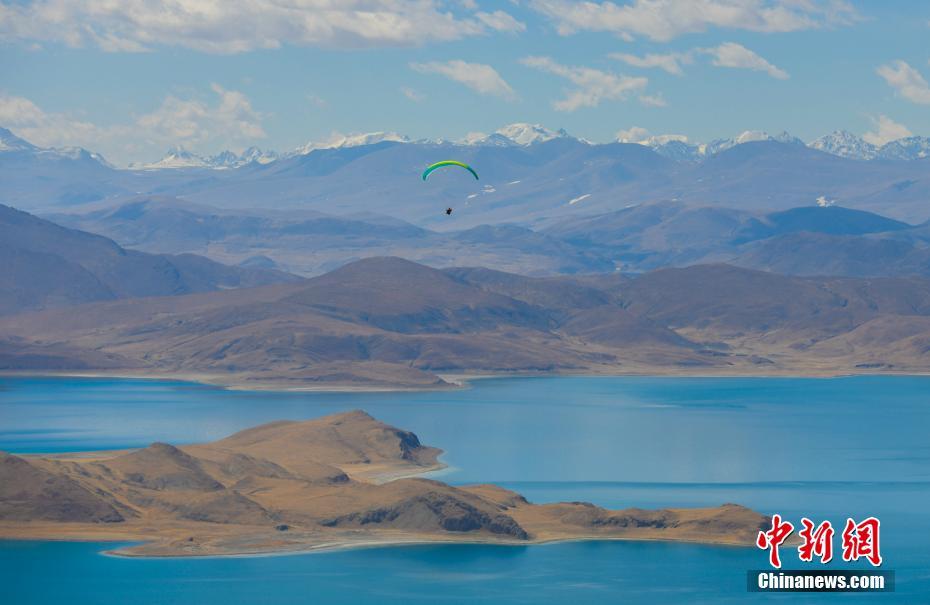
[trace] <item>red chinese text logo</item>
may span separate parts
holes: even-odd
[[[772,528],[766,532],[760,531],[756,541],[757,546],[761,549],[769,549],[769,553],[770,563],[773,568],[781,568],[781,563],[779,555],[779,548],[784,541],[790,536],[794,529],[793,525],[789,522],[785,521],[783,522],[780,515],[776,514],[772,516]]]
[[[799,530],[799,535],[803,541],[798,550],[800,560],[809,562],[813,560],[814,555],[818,556],[822,564],[828,563],[833,558],[833,546],[832,544],[834,532],[832,525],[829,521],[825,521],[815,529],[814,523],[806,517],[802,519],[803,529]]]
[[[856,561],[863,558],[876,567],[882,564],[879,536],[880,522],[876,517],[870,517],[858,523],[849,517],[842,534],[842,559],[847,562]],[[805,517],[801,519],[802,527],[798,533],[801,542],[797,548],[799,559],[806,562],[812,562],[816,556],[822,565],[831,561],[833,557],[833,540],[835,532],[830,521],[824,521],[819,525]],[[758,548],[769,551],[769,559],[772,567],[781,569],[780,546],[790,537],[795,527],[776,513],[772,518],[770,530],[758,532],[756,543]]]
[[[882,562],[879,543],[879,537],[880,521],[874,517],[870,517],[857,524],[851,518],[847,520],[842,536],[843,551],[842,556],[844,561],[856,561],[861,557],[866,559],[874,566],[880,566]]]

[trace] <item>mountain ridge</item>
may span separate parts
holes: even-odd
[[[277,271],[226,266],[206,258],[191,254],[157,255],[125,249],[106,237],[63,227],[7,206],[0,205],[0,281],[4,286],[0,295],[0,315],[94,301],[211,291],[229,287],[253,286],[292,281],[297,277]]]
[[[59,346],[58,368],[67,367],[67,358],[85,371],[105,355],[133,374],[186,377],[215,383],[277,388],[340,385],[369,388],[449,388],[439,374],[581,373],[592,374],[690,373],[765,374],[789,373],[816,374],[854,373],[862,369],[909,372],[930,370],[930,351],[919,344],[930,335],[930,278],[855,278],[786,276],[720,264],[656,270],[639,276],[596,275],[577,277],[532,278],[479,269],[434,269],[396,258],[374,258],[355,262],[328,274],[295,283],[190,295],[105,302],[0,318],[0,331],[11,344],[0,343],[7,369],[36,369],[32,360],[49,341]],[[885,340],[877,341],[872,328],[869,344],[855,333],[893,320],[897,325]]]
[[[130,165],[129,169],[157,170],[202,168],[225,169],[241,167],[253,163],[264,164],[321,150],[360,147],[387,142],[468,147],[479,146],[530,146],[563,137],[591,145],[604,145],[616,142],[643,145],[664,156],[675,160],[696,161],[749,142],[770,141],[801,145],[840,157],[863,160],[879,159],[908,161],[930,157],[930,137],[909,135],[877,145],[866,142],[864,138],[844,130],[837,130],[814,139],[807,143],[785,131],[774,135],[759,130],[746,130],[732,137],[715,139],[706,143],[692,142],[684,135],[647,135],[637,138],[625,134],[605,143],[594,143],[571,135],[563,129],[551,130],[539,124],[517,122],[503,126],[490,134],[474,133],[453,141],[442,139],[414,139],[398,133],[381,131],[346,135],[336,134],[319,141],[310,141],[287,152],[265,150],[252,146],[239,153],[227,149],[209,156],[192,152],[179,145],[172,146],[163,157],[157,161]],[[100,155],[78,148],[40,148],[15,135],[8,129],[0,127],[0,153],[12,151],[54,153],[73,156],[85,154],[109,166]]]

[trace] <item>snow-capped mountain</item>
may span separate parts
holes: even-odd
[[[279,157],[275,151],[264,151],[257,147],[250,147],[241,154],[226,150],[215,155],[206,157],[191,152],[180,146],[172,147],[159,161],[139,166],[130,167],[150,170],[196,168],[227,169],[239,167],[254,162],[264,164],[274,161]]]
[[[181,146],[175,146],[168,151],[161,159],[156,162],[143,165],[141,168],[149,170],[185,168],[202,168],[211,167],[211,163],[206,159],[185,149]]]
[[[623,143],[635,143],[649,147],[657,153],[674,160],[689,161],[699,160],[745,143],[761,141],[773,141],[782,143],[803,145],[802,141],[786,132],[770,135],[763,131],[744,131],[735,137],[722,139],[717,139],[705,144],[697,143],[691,143],[686,136],[677,134],[655,135],[637,139],[631,139],[620,135],[617,141]]]
[[[694,161],[702,158],[702,146],[691,144],[686,141],[678,139],[672,139],[662,143],[647,144],[652,150],[659,154],[670,159],[681,161]]]
[[[785,131],[775,135],[771,135],[764,131],[750,130],[742,132],[734,138],[717,139],[699,147],[701,154],[707,156],[713,155],[742,144],[746,143],[764,141],[771,141],[789,144],[795,144],[804,145],[803,141]]]
[[[236,153],[229,150],[224,151],[211,157],[207,160],[207,165],[216,168],[232,168],[241,165],[240,158]]]
[[[563,128],[555,131],[546,128],[538,124],[518,123],[514,123],[497,130],[495,134],[500,135],[512,141],[518,145],[529,145],[543,142],[557,138],[569,137],[570,136]]]
[[[848,158],[863,160],[881,159],[888,160],[913,160],[930,157],[930,137],[912,136],[889,142],[880,147],[866,141],[861,137],[845,131],[836,131],[810,142],[809,147],[835,155]]]
[[[348,135],[336,134],[324,141],[311,141],[297,148],[289,155],[305,155],[317,149],[330,149],[362,146],[375,144],[388,141],[390,142],[407,143],[411,142],[409,137],[393,132],[374,132],[372,133],[365,133]]]
[[[4,128],[0,128],[0,152],[23,151],[37,151],[39,148],[24,140],[16,136],[10,131]]]
[[[239,163],[238,165],[242,165],[254,162],[261,164],[267,164],[274,161],[279,158],[279,154],[272,150],[263,150],[257,147],[253,146],[248,148],[238,157]]]
[[[684,135],[672,134],[646,136],[641,138],[635,138],[622,133],[616,140],[618,143],[639,144],[648,147],[660,155],[674,160],[685,161],[692,161],[700,158],[701,154],[699,146],[688,141],[688,137]]]
[[[470,133],[454,143],[466,146],[488,146],[509,147],[518,145],[513,140],[497,132],[489,135],[482,133]]]
[[[0,127],[0,153],[27,154],[43,160],[63,160],[88,161],[95,162],[108,167],[112,167],[101,154],[95,153],[79,147],[45,148],[37,146],[15,135],[7,129]]]
[[[551,130],[538,124],[520,123],[514,123],[505,126],[488,135],[481,133],[470,133],[456,143],[461,145],[474,146],[527,146],[559,138],[574,138],[563,129]]]
[[[834,155],[853,159],[868,160],[875,158],[879,148],[860,137],[844,130],[838,130],[818,138],[808,144],[809,147]]]
[[[207,165],[213,168],[221,169],[224,168],[233,168],[246,165],[253,162],[261,164],[266,164],[275,161],[279,157],[277,153],[273,151],[266,151],[254,146],[248,148],[240,154],[227,150],[206,159]]]
[[[930,157],[930,138],[918,136],[911,136],[887,143],[878,150],[878,157],[882,159],[899,160],[912,160]]]

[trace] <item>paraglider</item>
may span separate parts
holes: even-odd
[[[422,180],[426,181],[432,172],[439,168],[449,166],[456,166],[468,170],[474,177],[477,181],[480,178],[472,167],[462,162],[454,160],[444,160],[432,164],[425,169],[422,175]]]
[[[439,168],[452,166],[462,168],[471,173],[475,180],[479,180],[479,177],[476,171],[469,165],[459,161],[453,160],[443,160],[430,165],[426,168],[422,174],[422,180],[426,181],[432,172]],[[451,207],[447,207],[445,212],[447,216],[452,214],[453,210]]]

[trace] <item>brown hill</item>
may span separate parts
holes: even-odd
[[[420,532],[424,531],[471,532],[490,534],[512,539],[527,540],[530,536],[525,529],[493,503],[466,491],[455,489],[438,482],[419,479],[407,479],[390,483],[382,487],[378,506],[340,515],[320,522],[327,527],[354,528],[375,527]]]
[[[742,372],[831,373],[860,371],[862,364],[883,364],[896,371],[930,370],[930,352],[901,341],[910,325],[914,336],[928,333],[924,318],[930,317],[930,280],[919,278],[840,278],[790,277],[718,264],[659,270],[636,277],[611,275],[570,278],[532,278],[479,269],[436,270],[399,259],[361,260],[324,276],[298,283],[184,296],[139,299],[82,305],[79,309],[31,313],[0,320],[0,361],[8,369],[39,370],[45,358],[49,369],[114,370],[199,378],[216,382],[280,387],[326,385],[429,387],[446,386],[434,372],[486,373],[521,372],[656,373],[699,367],[702,372]],[[843,338],[868,323],[893,317],[895,329],[883,339],[873,333],[888,322],[874,323],[868,346],[861,338]],[[833,339],[840,339],[849,346],[826,346]]]
[[[275,422],[248,429],[207,445],[184,448],[196,455],[209,457],[209,452],[235,452],[239,455],[244,454],[265,464],[271,463],[307,479],[340,482],[346,479],[345,472],[355,475],[370,475],[387,469],[413,472],[435,466],[441,450],[421,445],[416,435],[379,422],[363,411],[358,410],[302,422],[288,421]]]
[[[919,278],[826,278],[785,276],[723,265],[705,265],[682,269],[667,269],[655,271],[631,282],[620,296],[620,304],[634,313],[675,329],[686,328],[712,333],[719,337],[756,335],[788,340],[797,345],[818,341],[848,332],[865,323],[880,317],[907,316],[914,318],[915,325],[921,325],[920,318],[930,316],[930,280]]]
[[[178,448],[160,442],[133,452],[94,452],[26,459],[6,454],[0,460],[0,537],[26,537],[99,539],[114,536],[148,543],[128,549],[127,554],[183,555],[269,552],[361,543],[425,541],[482,541],[522,543],[571,538],[672,539],[749,544],[766,517],[734,505],[711,509],[649,511],[634,509],[611,511],[587,504],[533,505],[514,492],[487,485],[459,488],[433,480],[399,477],[438,468],[438,449],[422,445],[415,434],[381,423],[360,410],[302,422],[281,421],[249,429],[215,442]]]
[[[42,521],[96,523],[116,523],[125,521],[125,517],[105,498],[84,487],[77,481],[63,474],[49,471],[22,458],[0,452],[0,519],[16,521]]]
[[[497,294],[454,279],[442,271],[398,258],[387,257],[360,260],[306,282],[306,286],[282,300],[312,308],[339,319],[401,333],[449,333],[487,331],[503,326],[548,329],[552,323],[546,310],[508,296]]]
[[[223,485],[207,473],[199,460],[171,445],[162,443],[154,443],[148,447],[110,459],[101,464],[108,470],[115,473],[125,484],[135,487],[142,487],[153,490],[172,490],[216,491],[223,489]]]

